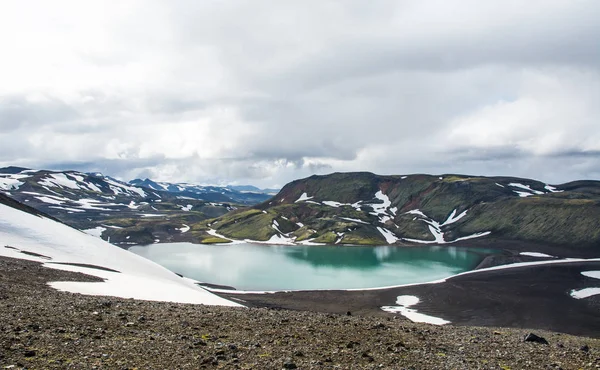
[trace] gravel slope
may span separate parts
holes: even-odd
[[[257,308],[248,309],[138,301],[106,297],[91,297],[54,291],[45,282],[60,280],[96,281],[96,278],[44,268],[37,263],[0,257],[0,364],[2,368],[55,369],[92,369],[96,368],[125,369],[199,369],[283,369],[518,369],[572,369],[600,367],[600,340],[541,331],[535,333],[548,339],[549,345],[522,341],[527,330],[451,326],[437,327],[409,322],[401,318],[330,314]]]

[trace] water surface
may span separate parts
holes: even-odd
[[[156,262],[173,271],[196,280],[203,282],[234,287],[239,290],[293,290],[369,288],[429,281],[443,278],[475,268],[489,251],[475,250],[457,247],[418,247],[414,248],[386,246],[374,247],[342,246],[285,246],[250,244],[250,243],[227,245],[202,245],[187,243],[165,243],[130,247],[130,251]]]

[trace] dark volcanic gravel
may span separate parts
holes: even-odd
[[[42,267],[36,263],[0,257],[0,368],[56,369],[203,369],[527,369],[584,369],[600,367],[600,340],[541,331],[534,332],[550,344],[523,341],[529,330],[446,326],[440,327],[411,323],[401,318],[330,314],[257,308],[229,308],[142,301],[105,297],[93,297],[54,291],[45,282],[60,280],[97,281],[98,279]]]

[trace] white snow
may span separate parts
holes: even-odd
[[[550,258],[554,258],[556,257],[547,254],[536,252],[521,252],[520,255],[535,257],[544,258],[548,257]]]
[[[210,230],[205,231],[210,235],[221,238],[227,240],[233,241],[233,240],[229,238],[224,236],[225,235],[219,234],[216,230],[212,229],[208,229]]]
[[[86,212],[86,211],[82,209],[78,209],[69,207],[53,206],[49,206],[49,208],[57,209],[62,210],[64,210],[70,212],[76,212],[80,213],[82,212]]]
[[[396,304],[407,307],[415,305],[419,303],[419,298],[415,296],[407,295],[397,296]]]
[[[293,239],[285,237],[286,236],[275,234],[269,240],[265,242],[255,241],[247,241],[250,242],[256,243],[273,244],[295,245],[294,244]]]
[[[581,272],[581,274],[587,277],[598,279],[600,279],[600,271],[583,271],[585,272]]]
[[[515,192],[515,193],[519,195],[519,197],[525,197],[532,196],[535,194],[519,191],[512,190]]]
[[[105,230],[108,230],[104,227],[99,226],[94,228],[83,230],[81,230],[85,233],[96,237],[101,238],[102,234]]]
[[[408,308],[420,302],[417,296],[404,295],[402,296],[398,296],[396,302],[399,306],[385,306],[380,308],[386,312],[395,313],[399,313],[414,322],[427,323],[435,325],[444,325],[451,322],[444,319],[420,313],[415,309]]]
[[[57,205],[61,205],[65,202],[63,201],[48,197],[49,196],[37,196],[33,198],[35,198],[45,203]]]
[[[464,211],[457,216],[456,215],[456,209],[454,209],[450,215],[441,225],[442,226],[454,223],[463,218],[467,214],[467,210]]]
[[[141,206],[140,205],[136,205],[135,202],[135,201],[132,200],[127,207],[131,209],[137,209]]]
[[[321,205],[321,203],[315,201],[309,200],[307,200],[304,202],[318,205]]]
[[[4,191],[11,190],[17,190],[20,186],[24,184],[24,182],[18,181],[18,180],[14,178],[4,177],[0,177],[0,190],[6,190]]]
[[[328,206],[334,207],[337,208],[341,206],[346,205],[346,204],[334,201],[322,201],[322,203]]]
[[[181,206],[181,210],[183,211],[187,211],[188,212],[192,210],[193,206],[190,204],[185,205],[187,206]]]
[[[159,217],[168,216],[165,214],[139,214],[140,216],[145,217]]]
[[[409,176],[402,176],[401,179],[405,179]]]
[[[190,230],[190,226],[189,226],[185,224],[183,224],[181,228],[177,229],[182,233],[185,233],[189,231]]]
[[[304,227],[304,224],[300,222],[297,222],[296,225],[301,228]]]
[[[76,190],[81,190],[81,188],[75,180],[70,179],[63,173],[54,173],[48,175],[50,176],[43,179],[38,182],[40,185],[52,187],[64,187]]]
[[[99,207],[97,206],[100,204],[104,206],[111,205],[117,205],[109,203],[103,204],[96,200],[92,199],[81,199],[77,201],[76,202],[80,204],[82,209],[99,210],[107,211],[111,211],[111,209]]]
[[[358,223],[367,224],[368,224],[368,223],[362,220],[358,219],[351,218],[345,217],[338,217],[341,219],[354,222]]]
[[[456,209],[452,212],[446,221],[441,224],[429,217],[421,211],[417,209],[406,212],[404,214],[413,214],[422,217],[421,221],[427,223],[429,229],[435,240],[423,240],[407,238],[401,238],[404,240],[417,243],[426,244],[444,244],[453,243],[458,241],[476,238],[488,235],[491,233],[490,231],[480,232],[448,241],[444,239],[444,232],[442,232],[441,227],[455,222],[466,216],[467,210],[456,216]]]
[[[573,298],[580,299],[586,298],[591,296],[600,294],[600,288],[594,287],[592,288],[586,288],[579,290],[573,290],[569,293]],[[600,271],[584,271],[580,273],[587,277],[596,279],[600,279]]]
[[[480,232],[470,235],[462,237],[460,237],[452,241],[448,242],[449,243],[453,243],[453,242],[465,240],[477,238],[491,234],[491,231],[488,231],[484,232]]]
[[[147,300],[234,306],[241,305],[221,298],[183,279],[159,265],[125,250],[110,244],[98,238],[91,236],[49,219],[32,215],[0,204],[0,245],[13,247],[19,249],[0,247],[0,255],[42,262],[47,267],[84,273],[105,279],[105,282],[53,282],[48,285],[60,290],[91,295],[103,295]],[[113,272],[87,267],[64,265],[58,263],[95,265],[119,271]],[[32,252],[52,258],[51,260],[22,253],[20,251]]]
[[[565,190],[557,190],[557,188],[553,186],[547,184],[544,188],[549,191],[553,193],[565,192],[563,191]]]
[[[377,227],[377,229],[383,236],[388,244],[392,244],[399,240],[400,239],[389,230],[379,227]]]
[[[105,177],[104,180],[105,181],[109,184],[110,189],[112,190],[115,195],[119,195],[121,193],[135,193],[143,197],[145,197],[148,195],[140,188],[139,188],[132,186],[126,185],[126,184],[114,181],[109,178]]]
[[[303,201],[305,201],[313,198],[315,197],[309,197],[307,193],[305,192],[294,202],[297,203]]]
[[[576,299],[581,299],[600,294],[600,288],[583,288],[585,289],[577,290],[572,290],[570,293],[571,296]]]
[[[419,215],[423,217],[428,218],[423,212],[417,209],[413,210],[411,210],[404,213],[407,214],[412,214]]]
[[[494,183],[498,186],[504,188],[505,186],[498,183]]]
[[[375,197],[383,202],[382,204],[370,204],[373,209],[375,214],[378,215],[387,213],[386,212],[387,208],[391,206],[391,201],[390,201],[388,196],[386,195],[380,190],[375,195]]]
[[[286,235],[284,234],[286,233],[284,233],[279,229],[279,225],[276,220],[273,220],[272,227],[274,229],[280,234]]]
[[[544,191],[540,191],[533,189],[528,185],[526,185],[518,183],[510,183],[507,185],[514,187],[520,188],[524,190],[526,190],[535,194],[541,195],[546,193],[542,192]]]

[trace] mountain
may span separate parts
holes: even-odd
[[[372,245],[392,244],[401,245],[446,244],[465,241],[474,242],[495,240],[553,245],[568,245],[582,251],[600,247],[600,181],[577,181],[559,185],[551,185],[535,180],[510,177],[487,177],[448,174],[437,176],[419,174],[400,176],[382,176],[365,172],[355,173],[338,173],[322,176],[314,176],[289,183],[272,199],[249,209],[238,210],[224,215],[207,225],[214,229],[213,234],[233,239],[246,239],[283,243],[314,243]]]
[[[74,171],[59,171],[33,170],[11,167],[0,169],[0,191],[18,201],[34,208],[80,230],[85,230],[115,244],[126,246],[134,244],[147,244],[159,241],[196,241],[197,231],[190,227],[197,222],[222,215],[237,207],[233,203],[203,200],[167,191],[132,185],[98,173],[91,174]]]
[[[261,189],[257,187],[250,185],[228,185],[227,188],[240,192],[261,193],[272,195],[276,195],[280,190],[280,189],[269,188]]]
[[[45,267],[84,273],[101,279],[94,282],[49,282],[50,286],[59,290],[94,295],[113,296],[148,300],[233,306],[240,305],[219,297],[199,287],[191,280],[182,278],[155,263],[94,237],[81,232],[41,214],[36,210],[18,203],[4,195],[0,194],[0,256],[31,260],[42,263]]]
[[[153,190],[169,192],[178,196],[183,197],[214,202],[223,202],[247,205],[253,205],[264,201],[272,197],[271,189],[264,191],[251,185],[239,186],[210,186],[182,183],[157,182],[147,179],[134,179],[128,183],[135,186]]]

